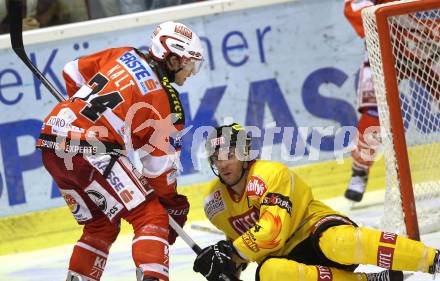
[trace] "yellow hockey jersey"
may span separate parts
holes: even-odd
[[[338,213],[319,201],[314,200],[310,187],[297,175],[282,163],[262,160],[256,160],[251,165],[246,181],[246,186],[241,195],[237,196],[217,178],[210,183],[209,192],[204,201],[204,211],[209,220],[231,240],[242,257],[250,261],[260,261],[267,256],[285,256],[297,245],[310,235],[317,221],[322,217]]]

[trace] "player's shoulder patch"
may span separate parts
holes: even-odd
[[[252,175],[249,180],[246,186],[246,193],[248,197],[256,197],[261,198],[267,190],[267,187],[265,182],[260,176],[256,175]]]
[[[139,54],[133,49],[132,50],[128,50],[120,56],[117,60],[130,74],[134,79],[136,83],[141,94],[145,95],[162,87],[159,81],[154,73],[152,69],[145,60],[141,58]]]
[[[261,201],[261,205],[273,206],[277,206],[278,207],[286,210],[289,215],[291,215],[292,209],[292,205],[293,205],[289,197],[278,193],[267,193],[262,202]]]
[[[220,189],[217,189],[212,192],[205,198],[204,205],[204,209],[205,213],[209,220],[210,220],[217,214],[225,210],[226,208],[225,203],[222,197],[222,193]]]

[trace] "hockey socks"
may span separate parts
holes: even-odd
[[[358,123],[358,129],[357,144],[355,150],[352,151],[353,165],[353,170],[362,171],[368,171],[372,165],[375,157],[377,153],[379,147],[381,143],[380,132],[380,126],[378,117],[368,114],[368,111],[364,111]]]
[[[73,253],[71,257],[69,266],[69,270],[80,274],[85,276],[91,280],[100,280],[104,270],[106,263],[108,254],[80,241],[75,245]]]

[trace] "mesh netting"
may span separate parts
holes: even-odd
[[[424,233],[440,229],[440,77],[440,2],[438,9],[413,12],[387,18],[391,40],[392,52],[394,57],[397,76],[401,110],[404,127],[417,210],[420,231]],[[400,137],[392,138],[391,131],[389,108],[386,98],[387,94],[385,84],[387,74],[384,71],[378,31],[376,23],[376,11],[385,5],[380,5],[363,10],[364,25],[369,56],[372,69],[382,131],[383,148],[386,170],[386,183],[385,208],[382,226],[385,230],[406,234],[403,212],[401,205],[400,183],[397,173],[396,152],[393,144],[404,139]],[[401,1],[387,4],[384,6],[391,6],[397,10],[399,6],[405,3],[415,1]],[[423,6],[423,1],[418,2]]]

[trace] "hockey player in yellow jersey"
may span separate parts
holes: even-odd
[[[217,178],[210,184],[209,192],[204,202],[204,208],[207,218],[226,235],[226,239],[203,249],[194,262],[194,271],[199,272],[209,281],[226,280],[239,280],[240,271],[247,263],[258,262],[256,280],[297,281],[403,281],[403,271],[419,271],[434,274],[440,271],[439,251],[424,244],[395,234],[359,227],[347,217],[335,211],[318,200],[314,200],[310,187],[285,165],[277,162],[250,159],[251,138],[241,126],[235,123],[230,125],[219,127],[209,134],[206,144],[210,165]],[[358,264],[371,264],[387,269],[378,273],[353,273]]]

